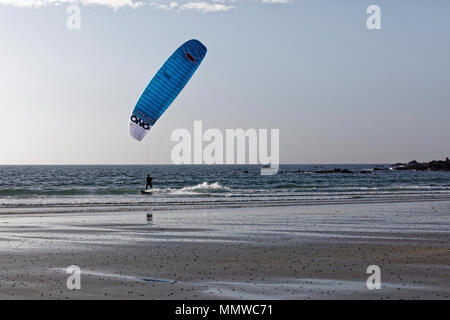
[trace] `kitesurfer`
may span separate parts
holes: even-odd
[[[152,183],[152,178],[149,173],[148,175],[147,173],[146,182],[146,186],[145,190],[147,190],[150,186],[151,190],[153,188]]]

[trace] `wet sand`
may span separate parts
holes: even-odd
[[[49,213],[41,208],[36,213],[0,215],[0,299],[232,299],[236,298],[265,299],[448,299],[450,295],[450,201],[440,202],[349,204],[283,207],[157,211],[89,212],[81,212]],[[381,290],[368,290],[366,285],[368,265],[378,265],[381,269]],[[81,269],[81,290],[68,290],[66,267],[77,264]],[[153,213],[153,222],[147,222],[147,213]]]

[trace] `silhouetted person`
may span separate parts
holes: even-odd
[[[146,186],[145,190],[149,189],[148,188],[148,187],[153,188],[152,183],[152,178],[148,173],[147,175],[146,182]]]

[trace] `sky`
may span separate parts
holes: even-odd
[[[280,163],[391,163],[410,160],[427,161],[450,156],[450,60],[450,2],[445,0],[428,1],[328,0],[180,0],[169,1],[119,0],[0,0],[0,164],[171,164],[171,149],[177,144],[169,140],[171,133],[178,128],[193,129],[194,120],[202,120],[204,128],[231,129],[235,128],[280,129]],[[140,144],[128,135],[128,119],[141,93],[162,64],[179,45],[195,37],[208,47],[208,55],[184,90]],[[381,10],[381,30],[369,30],[366,25],[368,5],[377,4]],[[72,31],[67,28],[68,6],[74,4],[80,7],[81,29]]]

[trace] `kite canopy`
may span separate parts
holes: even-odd
[[[143,139],[154,124],[171,104],[188,82],[206,55],[207,49],[199,40],[189,40],[179,47],[164,64],[149,83],[136,105],[130,118],[129,127],[130,135],[134,138],[139,141]]]

